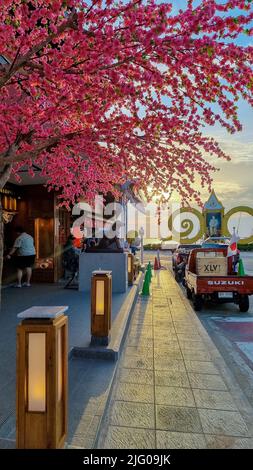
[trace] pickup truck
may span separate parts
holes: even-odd
[[[249,295],[253,295],[253,276],[246,275],[241,276],[233,271],[233,262],[232,257],[227,257],[227,247],[222,248],[207,248],[195,249],[191,251],[185,273],[185,286],[188,299],[192,299],[195,310],[200,311],[205,300],[211,301],[215,303],[233,303],[238,305],[241,312],[247,312],[249,308]],[[223,266],[226,265],[226,273],[219,274],[219,265],[217,261],[223,258],[222,262]],[[203,269],[201,274],[197,274],[197,270],[198,259],[203,260],[202,265]],[[210,256],[215,256],[211,259],[214,261],[210,263]],[[209,261],[205,264],[205,259]]]

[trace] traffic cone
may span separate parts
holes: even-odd
[[[238,275],[241,276],[245,276],[245,272],[243,263],[242,259],[239,260]]]
[[[147,269],[145,276],[145,278],[143,284],[141,295],[145,296],[149,296],[150,295],[149,286],[149,274]]]
[[[157,250],[157,258],[159,269],[161,269],[160,254],[159,250]]]
[[[149,277],[149,282],[151,282],[152,274],[152,270],[150,260],[147,267],[147,269]]]
[[[157,259],[157,257],[155,257],[154,268],[154,270],[159,270],[160,268],[159,263]]]

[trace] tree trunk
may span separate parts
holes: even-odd
[[[4,246],[4,239],[3,222],[2,211],[1,196],[0,198],[0,310],[1,308],[1,304],[2,286],[2,276],[3,264]]]
[[[3,265],[4,245],[4,225],[2,213],[2,209],[1,196],[0,194],[0,307],[1,309],[1,304],[2,284],[2,275]],[[9,178],[11,173],[12,167],[11,165],[5,165],[5,166],[0,173],[0,189],[2,189],[5,185]]]

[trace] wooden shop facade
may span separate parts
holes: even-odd
[[[36,250],[36,259],[33,274],[33,282],[56,282],[63,276],[62,261],[62,251],[67,239],[70,234],[71,214],[66,209],[57,207],[57,197],[54,192],[50,192],[45,188],[43,184],[20,184],[7,183],[5,187],[1,190],[1,197],[4,225],[4,256],[8,253],[14,242],[17,235],[15,231],[15,226],[22,226],[26,232],[33,236]],[[3,275],[3,284],[11,284],[15,278],[15,269],[13,261],[4,260]]]

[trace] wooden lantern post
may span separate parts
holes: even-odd
[[[68,381],[67,370],[67,358],[68,354],[67,339],[67,317],[63,314],[68,308],[67,306],[57,307],[44,307],[31,307],[17,316],[23,320],[17,328],[17,428],[17,449],[55,449],[64,447],[67,431],[67,385]]]
[[[134,279],[134,255],[132,253],[128,253],[128,285],[133,285]]]
[[[112,293],[112,278],[111,271],[92,271],[91,288],[91,345],[102,346],[106,346],[109,344],[111,324]]]

